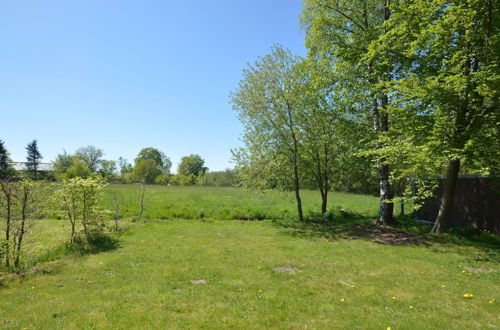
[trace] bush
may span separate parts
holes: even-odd
[[[111,212],[98,206],[100,192],[106,186],[101,180],[90,178],[87,179],[76,178],[63,181],[54,196],[54,201],[60,216],[69,220],[71,224],[71,243],[82,243],[85,239],[88,243],[99,237],[102,237],[106,229],[105,223],[105,219],[110,216]]]
[[[161,185],[168,185],[170,183],[172,176],[169,174],[162,174],[155,179],[155,183]]]
[[[190,185],[194,185],[196,181],[197,177],[195,175],[191,174],[187,175],[177,174],[176,175],[172,177],[171,183],[174,185],[179,185],[183,186]]]

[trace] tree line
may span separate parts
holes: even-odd
[[[162,151],[151,147],[141,149],[137,156],[132,164],[121,156],[117,161],[104,159],[104,151],[91,145],[77,149],[72,155],[65,151],[56,156],[52,164],[54,172],[40,171],[40,163],[43,158],[38,149],[38,143],[35,139],[27,145],[26,167],[26,171],[17,171],[13,168],[11,159],[3,141],[0,139],[0,178],[6,179],[25,178],[36,180],[42,179],[62,181],[74,178],[94,178],[101,179],[107,182],[122,183],[136,183],[170,185],[233,186],[238,186],[237,177],[233,170],[229,169],[222,171],[210,171],[205,165],[205,161],[198,153],[182,157],[177,169],[177,174],[171,174],[172,162]]]
[[[500,11],[498,1],[487,0],[432,1],[424,0],[305,0],[300,22],[306,33],[307,57],[301,58],[279,45],[273,47],[270,54],[260,57],[245,69],[238,88],[231,94],[232,104],[244,126],[243,147],[232,152],[243,185],[256,187],[292,189],[295,193],[298,218],[303,219],[301,189],[313,183],[321,195],[323,213],[327,211],[328,191],[339,188],[343,181],[368,182],[375,174],[380,197],[380,221],[390,224],[394,222],[394,202],[408,200],[417,204],[432,193],[438,175],[447,178],[440,208],[432,232],[439,233],[449,226],[454,192],[459,173],[493,175],[500,174],[499,104],[500,86]]]

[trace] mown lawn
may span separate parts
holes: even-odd
[[[152,219],[202,219],[237,220],[248,219],[252,220],[296,218],[297,212],[293,193],[272,191],[262,192],[234,187],[202,187],[164,186],[152,185],[145,188],[145,209],[143,218]],[[139,217],[141,189],[140,185],[128,184],[111,184],[106,187],[103,193],[103,205],[110,209],[115,209],[115,200],[119,201],[121,215],[125,218],[134,218]],[[335,212],[342,208],[363,216],[375,216],[378,211],[378,198],[373,196],[351,194],[334,192],[329,194],[329,209]],[[321,199],[318,191],[302,190],[302,196],[305,214],[308,218],[317,217],[320,212]]]
[[[9,329],[32,328],[43,329],[66,328],[235,328],[292,328],[435,329],[464,329],[497,328],[500,323],[500,279],[498,263],[498,249],[447,243],[411,241],[406,245],[392,245],[375,242],[373,237],[327,238],[313,230],[279,226],[272,222],[179,220],[163,220],[154,222],[135,224],[101,252],[81,256],[71,254],[54,261],[42,263],[27,275],[3,282],[0,292],[0,326]],[[56,228],[62,222],[46,221]],[[466,293],[474,294],[472,298],[463,298]]]

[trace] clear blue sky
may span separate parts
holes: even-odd
[[[279,43],[301,56],[305,54],[304,39],[298,20],[301,9],[301,0],[134,0],[49,0],[45,1],[3,0],[0,4],[0,139],[4,140],[13,160],[25,161],[25,145],[36,137],[45,161],[50,161],[64,149],[73,153],[79,146],[93,145],[104,150],[106,159],[117,159],[120,155],[132,161],[141,148],[150,146],[160,149],[172,159],[175,167],[182,156],[198,152],[212,171],[230,167],[230,149],[239,146],[242,129],[229,102],[229,92],[237,87],[243,68],[259,56],[268,53],[272,44]]]

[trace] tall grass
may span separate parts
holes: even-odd
[[[145,207],[144,217],[151,219],[195,219],[240,220],[287,219],[296,218],[296,209],[295,200],[292,193],[287,192],[269,191],[263,192],[247,190],[235,187],[205,187],[155,186],[146,186]],[[139,216],[140,210],[140,186],[131,184],[126,185],[110,184],[104,191],[102,201],[106,208],[111,209],[115,208],[115,200],[120,200],[120,215],[124,218],[134,218]],[[378,198],[371,196],[341,193],[334,192],[329,195],[329,208],[333,213],[343,209],[362,216],[375,217],[378,211]],[[318,191],[304,190],[302,194],[306,215],[311,218],[317,216],[320,210],[321,200]]]

